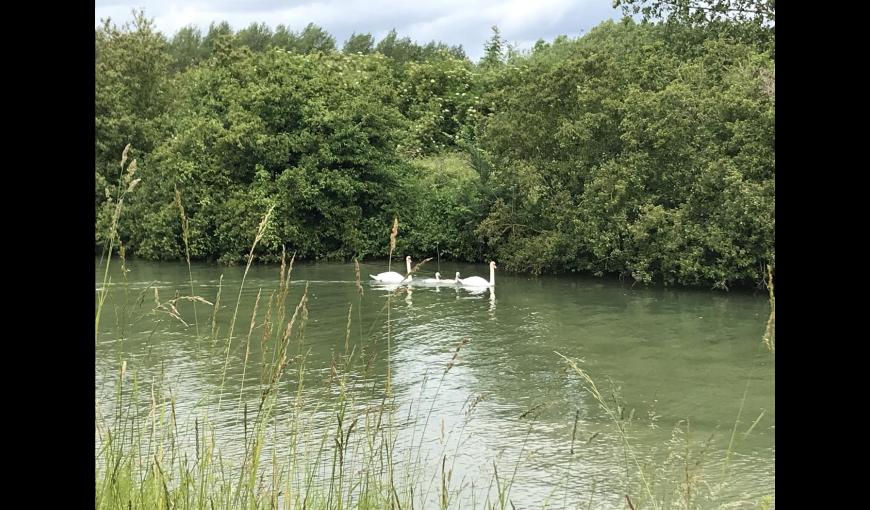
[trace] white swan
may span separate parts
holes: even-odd
[[[495,270],[497,267],[495,262],[491,261],[489,265],[490,267],[490,277],[489,281],[477,276],[470,277],[465,279],[457,279],[462,286],[479,287],[493,287],[495,284]]]
[[[405,276],[395,271],[391,271],[387,272],[384,272],[377,275],[370,275],[370,278],[380,283],[402,283],[406,282]],[[411,257],[406,255],[406,265],[408,274],[410,275],[411,269]],[[411,281],[409,276],[407,281]]]
[[[440,283],[447,284],[454,284],[459,282],[460,278],[460,274],[461,273],[457,272],[455,274],[455,278],[453,279],[442,279],[438,282]]]
[[[445,282],[445,280],[441,280],[440,277],[440,272],[436,272],[435,274],[435,278],[430,278],[424,279],[423,278],[422,283],[427,284],[436,284]]]

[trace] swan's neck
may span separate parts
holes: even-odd
[[[490,286],[494,286],[495,280],[495,268],[491,266],[490,267],[490,279],[489,284]]]
[[[407,274],[410,274],[411,272],[411,263],[410,259],[406,259],[406,264]]]

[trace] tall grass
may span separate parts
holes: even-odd
[[[773,278],[773,268],[769,265],[767,266],[768,272],[767,286],[769,293],[769,299],[771,310],[766,326],[763,341],[771,352],[775,352],[775,302]]]
[[[101,315],[111,282],[108,275],[112,256],[114,252],[115,242],[118,236],[118,224],[123,208],[124,200],[129,193],[133,192],[136,187],[141,180],[140,178],[134,178],[137,167],[135,158],[124,170],[131,146],[129,143],[123,150],[120,165],[120,178],[113,198],[110,191],[106,189],[107,198],[109,205],[114,205],[109,228],[106,245],[101,258],[106,260],[101,290],[98,295],[95,322],[95,343],[97,342]]]
[[[729,470],[730,460],[739,439],[737,434],[749,390],[749,379],[741,399],[739,409],[725,451],[713,451],[714,432],[700,440],[692,440],[691,421],[687,418],[676,423],[673,428],[670,441],[663,445],[641,448],[633,439],[634,409],[625,415],[626,409],[617,391],[611,391],[609,397],[604,394],[590,374],[580,366],[583,360],[576,360],[556,352],[574,375],[578,376],[585,390],[605,413],[612,425],[623,451],[626,476],[624,484],[624,496],[628,508],[679,509],[711,508],[719,507],[723,494],[732,484]],[[755,502],[755,508],[768,508],[772,503],[774,495],[768,495]],[[750,426],[742,435],[743,440],[751,433],[763,415],[763,410]],[[718,473],[711,468],[715,459],[723,467]],[[653,464],[644,459],[660,458]],[[649,425],[655,427],[653,419]]]
[[[196,294],[194,289],[191,262],[190,256],[189,239],[190,234],[189,221],[183,206],[181,194],[176,185],[175,190],[175,204],[179,211],[179,215],[181,224],[182,235],[185,251],[185,257],[188,269],[191,296]],[[195,324],[197,339],[200,334],[198,316],[195,302],[194,301],[193,306]]]
[[[205,400],[197,403],[193,413],[193,437],[185,437],[183,426],[180,433],[175,396],[160,377],[143,386],[137,370],[128,370],[127,360],[121,362],[110,412],[106,413],[98,401],[95,426],[97,450],[95,508],[413,508],[421,490],[415,490],[415,476],[407,472],[397,481],[395,403],[389,371],[384,386],[351,384],[349,376],[355,369],[369,370],[374,359],[363,359],[349,340],[353,321],[353,305],[349,307],[344,351],[334,360],[328,386],[339,388],[337,401],[312,405],[304,398],[309,374],[305,366],[309,352],[305,344],[305,327],[309,318],[307,285],[289,318],[285,313],[293,262],[282,256],[278,289],[270,295],[266,311],[257,321],[263,289],[259,289],[244,341],[243,381],[247,372],[254,330],[262,328],[259,400],[253,407],[245,398],[244,385],[239,392],[240,425],[244,428],[242,460],[235,460],[222,452],[209,411],[220,410],[243,289],[257,246],[271,217],[271,208],[259,225],[252,244],[227,333],[217,406],[212,409]],[[218,311],[224,286],[222,277],[213,303],[194,295],[192,272],[188,266],[191,295],[162,300],[156,287],[153,314],[170,317],[186,327],[190,325],[176,306],[186,300],[215,306],[210,328],[213,341],[219,337]],[[287,372],[293,367],[296,387],[290,420],[278,420],[275,411],[288,385]],[[391,348],[391,310],[394,293],[386,297],[387,359]],[[334,416],[333,428],[321,429],[316,419],[326,413]],[[109,286],[104,285],[98,302],[96,328]],[[185,217],[179,192],[175,199],[183,225]],[[361,405],[380,396],[380,406]],[[357,268],[356,280],[360,298],[363,293]],[[366,339],[374,352],[378,339]],[[118,214],[114,216],[112,240],[115,236]],[[107,256],[104,281],[109,282]],[[198,317],[195,313],[196,335],[199,339]]]

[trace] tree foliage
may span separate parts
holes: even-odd
[[[254,23],[236,33],[225,23],[212,24],[206,35],[186,26],[167,41],[141,13],[125,28],[106,23],[96,30],[96,205],[99,221],[106,222],[105,183],[117,181],[117,156],[128,142],[135,148],[141,182],[118,228],[128,254],[154,259],[173,259],[184,253],[174,190],[179,188],[189,220],[191,257],[234,263],[241,260],[263,213],[274,205],[274,219],[257,248],[260,259],[274,260],[285,246],[303,258],[346,259],[353,256],[385,256],[392,217],[402,222],[401,253],[478,261],[494,256],[505,269],[537,273],[572,271],[621,275],[642,282],[726,287],[761,283],[766,265],[775,263],[775,71],[773,39],[760,36],[771,27],[755,18],[685,17],[691,3],[620,0],[617,4],[664,22],[605,22],[583,37],[538,41],[530,51],[520,51],[503,40],[496,27],[479,64],[469,62],[461,48],[434,41],[422,46],[392,31],[377,43],[371,34],[352,34],[339,53],[329,32],[311,23],[299,32]]]

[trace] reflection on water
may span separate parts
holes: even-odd
[[[468,288],[452,284],[408,285],[363,284],[363,296],[358,296],[351,264],[296,264],[286,306],[290,316],[308,285],[308,318],[299,350],[307,353],[308,376],[302,397],[311,410],[310,419],[328,428],[335,418],[322,404],[336,399],[337,389],[321,383],[330,379],[336,357],[345,352],[345,343],[362,361],[348,375],[352,387],[367,388],[370,398],[354,401],[351,416],[361,416],[380,403],[387,371],[385,359],[373,355],[389,347],[393,394],[396,398],[397,452],[410,452],[401,460],[430,485],[429,502],[436,508],[442,457],[447,456],[454,487],[463,487],[463,498],[476,493],[478,506],[486,497],[494,466],[514,479],[509,498],[517,508],[539,508],[548,497],[550,507],[570,507],[593,500],[593,508],[623,508],[626,479],[624,451],[612,421],[555,352],[578,359],[609,399],[618,396],[620,414],[631,418],[630,439],[641,464],[666,470],[683,435],[673,426],[688,419],[691,443],[710,442],[708,453],[727,447],[736,417],[741,414],[738,439],[727,465],[729,484],[717,489],[720,502],[753,501],[774,491],[775,432],[774,357],[760,345],[768,310],[765,296],[640,288],[596,279],[532,278],[501,273],[494,288]],[[239,302],[239,322],[230,348],[225,340],[244,268],[193,265],[194,287],[211,303],[222,286],[216,341],[165,315],[153,315],[147,299],[156,287],[162,297],[190,292],[186,265],[132,262],[128,285],[113,284],[96,350],[96,395],[103,406],[111,400],[121,358],[141,381],[161,379],[175,396],[180,438],[193,437],[193,420],[207,405],[224,456],[243,455],[242,402],[256,403],[264,371],[262,337],[264,308],[277,283],[277,267],[252,266]],[[292,416],[298,373],[290,366],[275,415],[285,418]],[[440,274],[483,274],[481,267],[441,264]],[[710,453],[705,460],[705,473],[724,472],[724,458]],[[262,299],[249,343],[244,342],[259,291]],[[211,309],[201,304],[197,310],[203,330],[210,329]],[[130,303],[123,335],[118,336],[120,303]],[[187,321],[193,314],[193,303],[179,302],[179,312]],[[377,273],[377,266],[362,264],[362,274]]]

